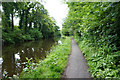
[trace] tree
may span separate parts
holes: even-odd
[[[19,41],[23,42],[29,40],[27,41],[32,40],[33,40],[44,37],[44,38],[53,37],[54,37],[54,33],[56,32],[58,28],[54,28],[58,26],[55,25],[55,20],[54,22],[50,16],[49,16],[47,11],[44,7],[40,2],[4,2],[2,3],[3,9],[2,21],[3,29],[3,38],[6,42],[11,43],[19,42]],[[18,26],[14,26],[14,17],[19,18],[19,24]]]
[[[65,20],[62,31],[63,31],[63,34],[68,35],[80,36],[81,38],[85,39],[94,46],[99,47],[105,47],[103,46],[107,45],[111,46],[116,45],[118,49],[120,45],[120,43],[118,43],[120,39],[120,34],[118,30],[120,30],[120,27],[117,26],[120,25],[119,21],[118,23],[118,18],[120,17],[119,13],[120,5],[119,3],[99,3],[101,2],[96,3],[92,3],[86,2],[87,3],[81,2],[76,3],[74,2],[70,2],[72,3],[68,3],[69,8],[69,12],[68,16]]]

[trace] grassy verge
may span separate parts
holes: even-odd
[[[119,79],[118,78],[120,79],[120,60],[119,62],[120,58],[120,51],[119,51],[112,53],[106,54],[103,49],[92,47],[87,43],[83,40],[79,40],[76,38],[75,40],[78,44],[80,48],[82,51],[82,52],[86,58],[88,62],[89,67],[89,71],[91,72],[93,78],[115,78]],[[109,49],[108,46],[107,48]]]
[[[52,48],[52,50],[48,56],[47,54],[47,57],[43,60],[39,61],[41,62],[37,64],[39,65],[33,69],[30,69],[26,71],[23,71],[20,76],[20,78],[60,78],[63,72],[65,67],[66,67],[68,58],[69,53],[70,55],[70,50],[71,42],[70,38],[66,38],[65,40],[62,40],[62,44],[58,44],[58,45]]]

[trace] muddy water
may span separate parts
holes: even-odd
[[[42,40],[34,41],[30,42],[26,42],[21,44],[11,45],[4,46],[2,49],[2,57],[0,59],[0,65],[1,63],[0,67],[2,67],[0,71],[2,71],[2,77],[4,78],[5,76],[12,77],[14,75],[19,75],[26,66],[26,64],[22,64],[26,62],[27,62],[26,57],[28,58],[32,58],[34,60],[38,59],[42,59],[45,58],[46,54],[48,54],[50,50],[53,45],[57,45],[57,44],[59,41],[59,39],[46,39]]]

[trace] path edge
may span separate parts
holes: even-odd
[[[69,65],[68,61],[69,63],[69,59],[72,51],[72,39],[74,38],[70,38],[71,40],[71,44],[70,42],[71,45],[70,50],[70,54],[68,55],[68,59],[66,67],[65,67],[60,79],[60,80],[64,80],[62,79],[67,78],[65,72],[66,74],[66,69]]]

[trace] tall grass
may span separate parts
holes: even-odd
[[[53,47],[51,51],[44,60],[42,60],[37,64],[38,66],[33,69],[30,69],[26,71],[23,71],[20,76],[20,78],[60,78],[66,66],[68,60],[68,56],[70,53],[70,49],[71,43],[70,38],[65,38],[67,39],[62,40],[62,44],[58,44],[57,46]]]

